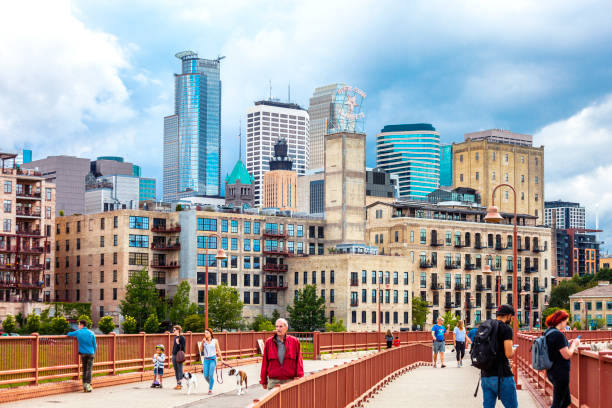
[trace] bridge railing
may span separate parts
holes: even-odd
[[[427,344],[415,343],[376,353],[342,365],[319,372],[289,383],[277,386],[260,400],[255,400],[250,408],[307,407],[343,408],[361,401],[394,377],[408,370],[421,365],[431,364],[431,346]]]
[[[612,407],[612,395],[609,391],[612,377],[612,350],[595,352],[590,350],[589,345],[581,345],[577,351],[571,356],[570,381],[570,391],[572,403],[572,407],[589,407],[593,408],[600,407]],[[517,359],[518,367],[531,386],[529,388],[537,398],[543,399],[545,404],[550,404],[549,400],[553,392],[553,386],[547,378],[544,370],[539,371],[532,368],[531,346],[541,333],[525,334],[521,333],[518,337],[519,346]],[[568,331],[564,333],[569,341],[581,334],[581,342],[585,343],[606,342],[612,341],[612,331],[604,330],[596,331]]]

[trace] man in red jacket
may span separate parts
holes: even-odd
[[[288,330],[288,322],[281,318],[276,321],[276,328],[274,336],[266,340],[262,360],[261,375],[260,382],[264,389],[271,389],[277,384],[282,384],[304,376],[303,363],[299,340],[292,336],[286,334]]]

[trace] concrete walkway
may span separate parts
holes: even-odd
[[[254,398],[259,398],[268,392],[259,385],[260,363],[241,367],[247,374],[249,385],[247,395],[236,396],[236,382],[234,377],[229,378],[228,369],[224,369],[224,381],[222,385],[215,382],[213,395],[207,395],[208,385],[200,372],[197,376],[198,388],[188,396],[186,388],[180,391],[172,390],[176,383],[173,377],[164,379],[164,389],[150,389],[150,382],[138,382],[117,386],[94,389],[92,393],[76,393],[62,394],[4,404],[3,407],[26,408],[36,407],[40,408],[49,407],[74,408],[139,408],[204,407],[243,408],[252,402]],[[337,360],[321,361],[304,360],[305,371],[307,374],[348,362],[352,359],[335,359]]]
[[[482,389],[479,389],[477,398],[473,396],[479,377],[479,370],[471,367],[468,359],[464,359],[464,366],[458,369],[455,354],[448,351],[445,355],[446,368],[441,369],[438,361],[438,368],[428,367],[421,367],[402,375],[385,387],[372,399],[363,405],[364,408],[381,408],[410,406],[434,408],[438,407],[443,408],[481,408],[483,403],[482,394]],[[524,389],[518,391],[518,400],[520,408],[539,408],[529,391]],[[498,401],[497,406],[503,406]]]

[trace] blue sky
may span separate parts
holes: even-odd
[[[369,166],[375,166],[374,137],[385,124],[431,122],[440,132],[443,142],[461,141],[465,132],[496,127],[534,135],[536,144],[546,146],[546,198],[579,201],[587,206],[589,226],[594,226],[595,208],[599,204],[600,226],[607,230],[601,238],[612,243],[612,185],[609,181],[612,126],[612,3],[604,1],[354,1],[291,2],[257,1],[208,2],[198,1],[10,2],[0,17],[0,149],[33,148],[35,159],[56,153],[86,156],[119,155],[142,165],[144,174],[161,179],[162,143],[162,117],[173,112],[173,74],[180,69],[175,52],[189,49],[208,59],[225,54],[222,64],[223,94],[222,98],[223,172],[229,171],[237,157],[236,136],[245,111],[254,101],[268,96],[268,82],[272,80],[273,95],[285,100],[290,81],[292,100],[306,106],[314,87],[340,81],[362,88],[367,94],[365,109]]]

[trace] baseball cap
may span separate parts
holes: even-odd
[[[505,304],[500,306],[499,306],[496,312],[496,315],[499,316],[505,316],[510,315],[514,316],[515,314],[515,312],[512,306]]]

